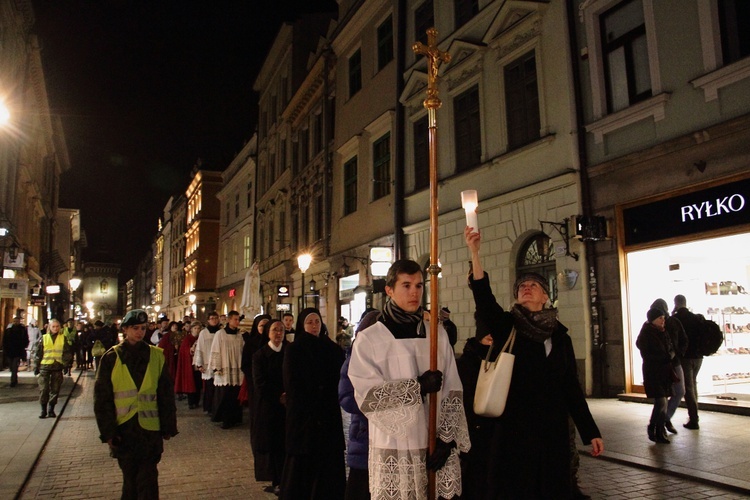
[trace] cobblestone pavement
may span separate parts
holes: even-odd
[[[262,490],[267,484],[254,482],[253,462],[249,444],[248,423],[229,430],[222,430],[199,410],[188,410],[185,400],[178,403],[178,426],[180,434],[165,444],[165,452],[159,466],[161,498],[198,499],[214,498],[229,499],[273,499],[277,497]],[[109,457],[106,445],[100,443],[93,413],[93,372],[82,373],[19,499],[111,499],[120,498],[121,476],[115,460]],[[749,497],[727,489],[634,466],[581,455],[581,488],[595,499],[614,500],[636,498],[663,499],[737,499]]]
[[[254,475],[252,455],[250,451],[248,423],[228,430],[223,430],[199,409],[188,410],[186,401],[178,401],[178,429],[181,433],[165,443],[165,450],[159,468],[160,498],[199,499],[215,498],[228,499],[274,499],[278,497],[261,490],[269,483],[259,484],[253,480]],[[113,499],[121,497],[121,474],[115,459],[109,457],[107,446],[100,442],[93,412],[93,396],[94,374],[89,372],[82,375],[41,456],[20,498],[25,499]]]

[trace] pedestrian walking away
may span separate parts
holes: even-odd
[[[123,476],[122,499],[159,499],[158,471],[157,467],[163,452],[163,442],[178,434],[177,427],[173,382],[165,366],[165,359],[162,350],[144,342],[148,318],[147,312],[136,309],[126,313],[121,325],[126,338],[120,344],[110,349],[102,357],[95,382],[94,409],[101,441],[109,446],[111,456],[117,459]]]
[[[10,387],[15,387],[18,383],[18,372],[21,361],[25,361],[27,357],[27,353],[26,349],[29,344],[29,339],[28,332],[25,326],[21,324],[21,317],[17,314],[13,319],[13,323],[5,331],[3,337],[3,351],[10,364],[11,379],[10,380]]]

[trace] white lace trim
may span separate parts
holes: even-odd
[[[370,475],[369,482],[371,497],[375,500],[422,500],[427,498],[428,479],[425,461],[426,450],[394,450],[372,449],[369,458],[369,467]],[[454,449],[444,467],[437,471],[436,482],[438,497],[448,499],[460,496],[462,491],[459,453]]]
[[[417,420],[419,413],[422,409],[422,401],[418,382],[413,378],[383,383],[374,387],[369,391],[361,407],[371,424],[376,426],[384,432],[397,437],[405,437],[411,427]]]
[[[437,437],[447,443],[455,440],[458,448],[461,452],[468,452],[470,448],[470,442],[467,423],[463,403],[463,391],[450,391],[446,397],[442,399],[438,420]]]

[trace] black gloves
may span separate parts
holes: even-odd
[[[441,371],[435,370],[436,371],[428,370],[416,378],[420,385],[420,392],[423,397],[428,393],[436,392],[440,390],[442,385],[442,379],[443,375]]]
[[[434,471],[441,469],[445,464],[450,456],[452,449],[457,446],[454,440],[449,443],[446,443],[440,439],[436,439],[436,444],[435,449],[431,455],[427,458],[426,465],[427,469]]]

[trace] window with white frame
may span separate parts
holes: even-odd
[[[508,136],[508,150],[519,148],[540,138],[540,129],[539,96],[538,90],[535,51],[532,50],[506,65],[504,69],[504,79],[506,106],[506,112]]]
[[[349,98],[353,97],[362,87],[362,72],[361,49],[358,49],[349,57],[348,64]]]
[[[251,237],[249,234],[245,234],[243,238],[243,268],[249,268],[251,263]]]
[[[663,92],[659,67],[654,10],[654,0],[591,0],[583,5],[579,16],[585,25],[591,92],[593,122],[586,125],[586,130],[594,135],[595,143],[602,143],[605,135],[645,119],[662,120],[665,116],[666,106],[671,94]]]
[[[391,174],[390,170],[391,162],[390,131],[374,142],[372,147],[373,163],[373,201],[381,198],[390,194],[391,180]]]
[[[357,207],[357,158],[355,155],[344,163],[343,171],[344,186],[343,215],[346,216],[356,211]]]
[[[393,29],[392,16],[388,16],[386,20],[377,27],[377,44],[378,50],[377,54],[378,70],[380,70],[388,64],[393,58]]]
[[[642,0],[629,0],[613,7],[600,16],[602,52],[607,93],[607,110],[611,113],[628,107],[651,96],[651,87],[648,52]]]
[[[454,110],[456,161],[456,172],[463,172],[479,165],[481,158],[481,136],[479,90],[477,84],[470,88],[454,98],[453,106]]]
[[[416,191],[425,188],[429,186],[429,141],[428,116],[426,115],[413,123],[414,179],[414,190]]]
[[[706,102],[718,99],[720,89],[746,79],[750,73],[750,12],[750,2],[739,0],[696,0],[698,4],[698,13],[704,67],[707,73],[691,82],[695,87],[703,90]]]

